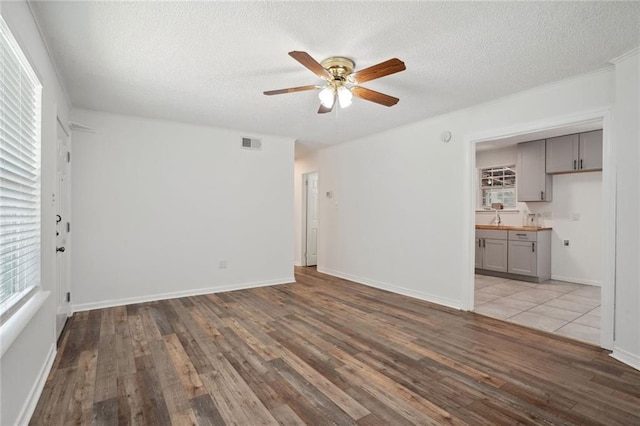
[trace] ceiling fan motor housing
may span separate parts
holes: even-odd
[[[347,76],[352,73],[355,67],[355,63],[351,60],[347,58],[343,57],[331,57],[321,62],[322,67],[329,71],[333,77],[334,80],[343,82],[346,81]]]

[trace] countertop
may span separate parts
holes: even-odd
[[[524,231],[535,232],[547,230],[551,230],[551,227],[543,227],[521,226],[517,226],[495,225],[475,225],[475,229],[492,230],[503,230]]]

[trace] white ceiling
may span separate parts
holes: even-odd
[[[609,60],[640,45],[640,2],[281,2],[46,2],[37,2],[34,9],[74,106],[79,107],[235,129],[258,133],[292,137],[311,148],[346,141],[607,66]],[[320,83],[317,77],[286,54],[293,49],[306,51],[319,61],[336,54],[354,59],[358,70],[396,56],[405,62],[408,70],[362,85],[400,98],[399,105],[389,108],[357,99],[350,108],[319,116],[317,91],[266,97],[262,91]]]

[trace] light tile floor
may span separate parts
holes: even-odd
[[[539,284],[482,275],[475,275],[475,312],[503,320],[585,341],[600,346],[600,288],[587,285],[551,280]]]

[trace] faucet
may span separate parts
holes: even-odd
[[[501,218],[498,212],[498,210],[502,210],[504,207],[505,206],[501,203],[491,203],[491,207],[495,212],[495,218],[494,220],[495,224],[499,226],[501,223]]]

